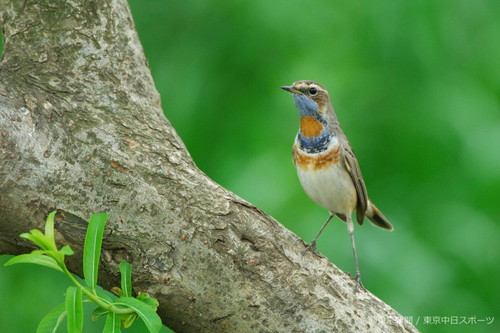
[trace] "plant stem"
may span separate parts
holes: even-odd
[[[68,270],[64,263],[60,263],[60,267],[64,270],[63,271],[74,284],[81,289],[83,293],[95,303],[99,306],[111,312],[118,314],[130,314],[136,312],[129,308],[119,308],[103,300],[98,296],[90,291],[82,285],[79,282]]]

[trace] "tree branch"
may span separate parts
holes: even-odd
[[[179,137],[164,116],[126,1],[122,0],[88,1],[36,1],[0,0],[0,12],[4,35],[4,54],[0,66],[0,253],[25,253],[27,244],[18,235],[43,224],[48,213],[56,208],[59,212],[55,225],[59,244],[70,244],[77,254],[69,259],[68,267],[81,276],[81,252],[87,220],[91,214],[105,211],[111,213],[104,239],[100,284],[107,288],[119,284],[118,264],[123,258],[134,264],[133,281],[135,289],[149,293],[160,301],[159,313],[166,324],[177,332],[337,332],[416,332],[415,328],[392,309],[368,292],[354,292],[355,281],[320,255],[308,253],[302,258],[303,242],[271,217],[215,183],[196,167]]]

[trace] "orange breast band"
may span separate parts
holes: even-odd
[[[294,164],[299,167],[306,170],[310,169],[317,170],[330,167],[335,164],[339,163],[340,159],[341,152],[340,145],[339,146],[324,153],[317,154],[313,155],[309,155],[301,152],[296,145],[294,145],[292,155]]]
[[[300,133],[305,137],[311,138],[317,136],[321,133],[323,129],[323,125],[314,118],[315,117],[309,116],[302,116],[300,120]]]

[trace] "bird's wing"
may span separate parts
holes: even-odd
[[[352,180],[356,190],[358,201],[356,209],[356,217],[359,224],[362,225],[367,210],[368,200],[366,187],[359,166],[358,162],[352,149],[346,137],[342,133],[341,137],[342,145],[342,162],[346,168]]]

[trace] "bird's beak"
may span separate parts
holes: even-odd
[[[283,86],[280,88],[291,93],[299,93],[301,92],[293,88],[293,86]]]

